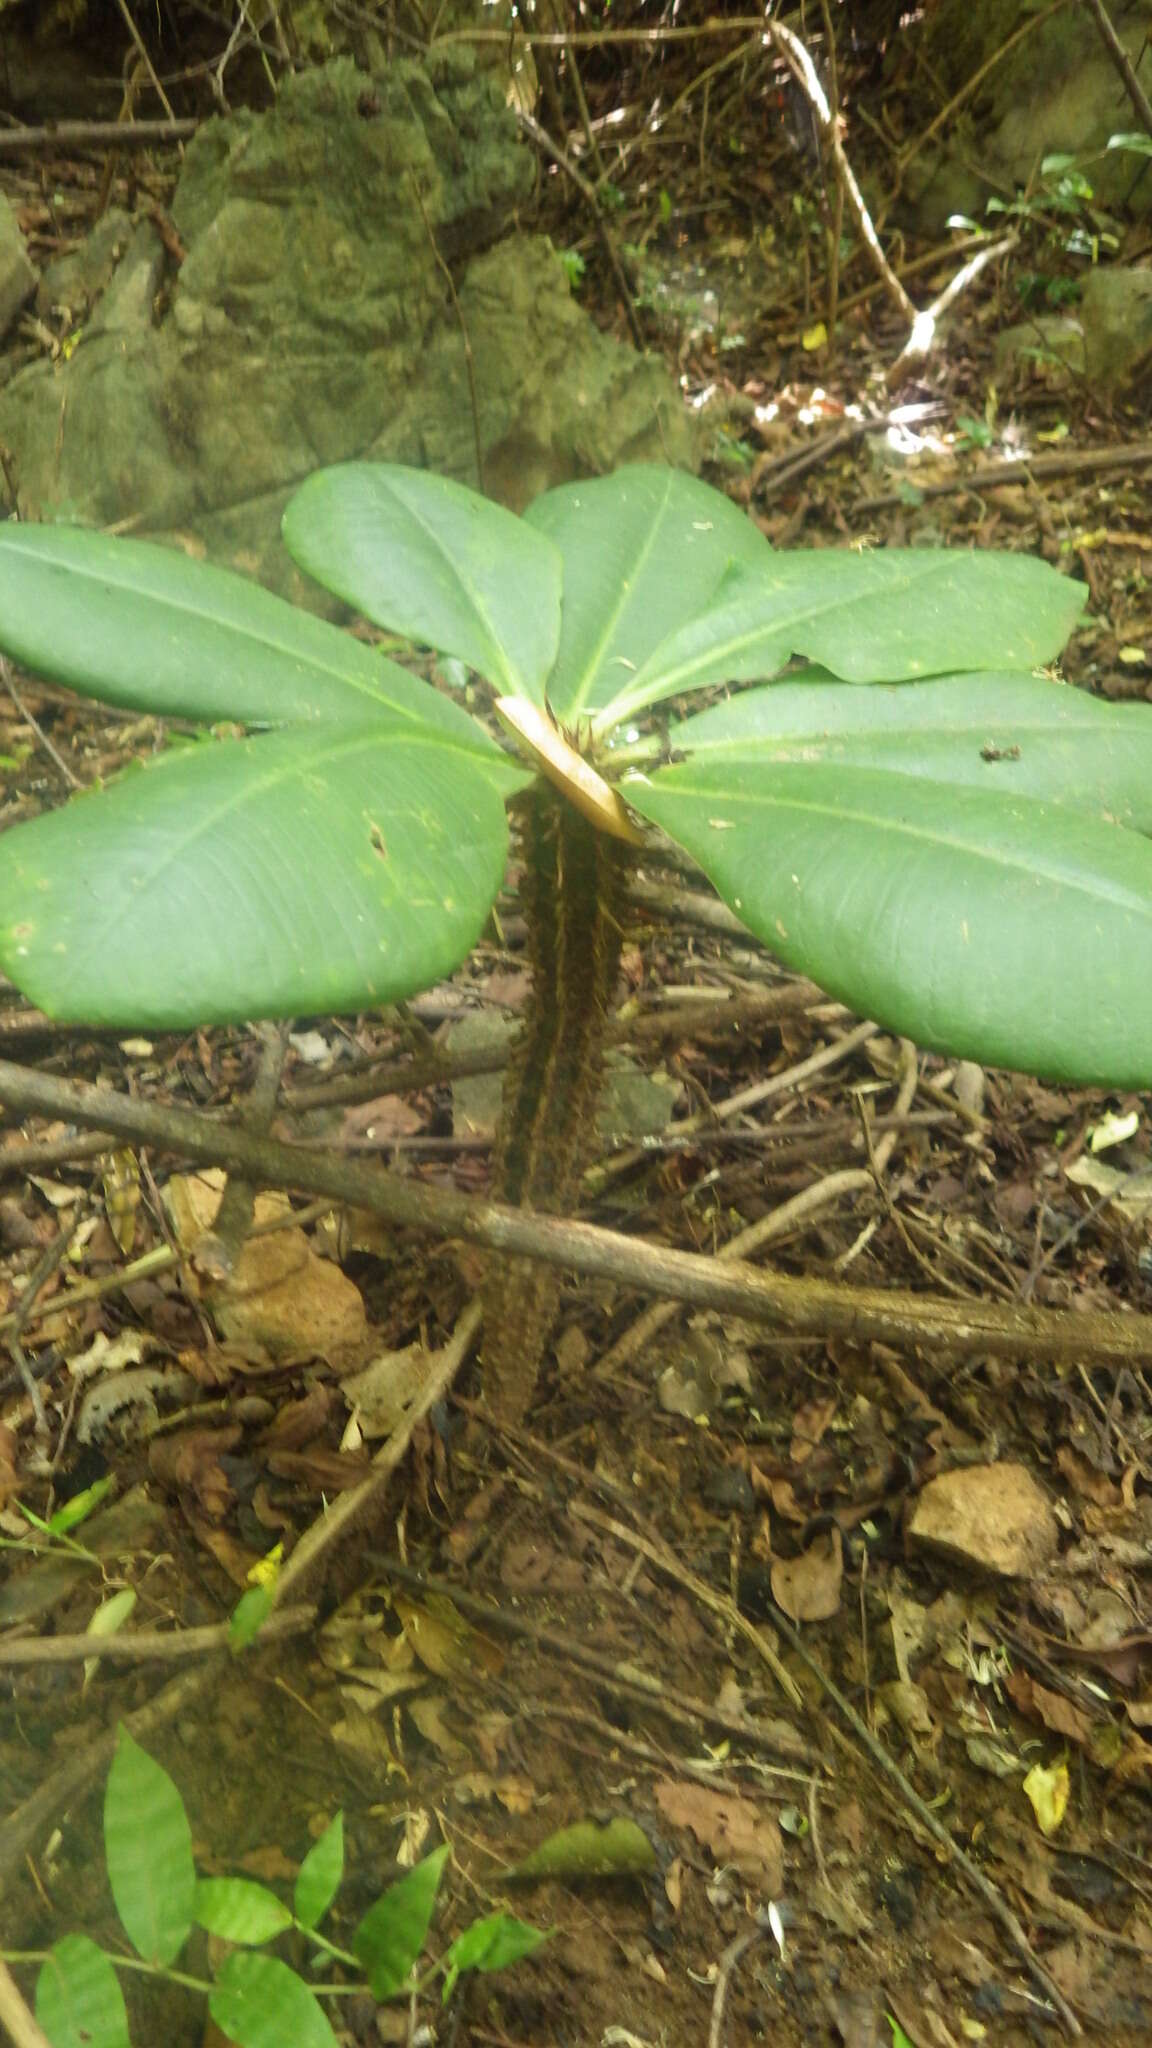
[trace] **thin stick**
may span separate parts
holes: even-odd
[[[916,308],[887,259],[844,149],[838,126],[808,50],[798,36],[784,25],[765,19],[763,26],[809,101],[825,146],[833,162],[848,205],[866,247],[890,297],[911,325],[916,321]]]
[[[975,493],[1040,478],[1056,478],[1139,468],[1152,461],[1152,441],[1141,441],[1122,447],[1046,454],[988,465],[945,481],[924,483],[916,487],[923,499],[965,492]],[[903,502],[901,492],[892,490],[857,500],[854,510],[858,513],[872,512]]]
[[[78,121],[53,123],[38,127],[21,127],[0,130],[0,157],[57,147],[62,151],[83,147],[122,146],[148,147],[156,143],[178,142],[194,136],[201,123],[196,119],[173,118],[126,122],[106,121]]]
[[[616,1518],[580,1501],[569,1502],[568,1512],[577,1520],[588,1523],[622,1541],[645,1557],[657,1568],[693,1594],[698,1601],[720,1617],[734,1634],[741,1634],[772,1673],[792,1707],[803,1708],[803,1696],[766,1634],[740,1611],[730,1597],[717,1593],[714,1588],[687,1568],[665,1547],[631,1530]]]
[[[1078,2038],[1083,2031],[1061,1991],[1036,1957],[1019,1920],[1002,1895],[980,1867],[956,1842],[934,1809],[922,1800],[898,1765],[808,1649],[799,1630],[776,1608],[772,1617],[777,1628],[837,1708],[878,1769],[895,1785],[903,1802],[981,1898],[1002,1928],[1026,1969],[1055,2008],[1069,2033]]]
[[[538,1625],[507,1608],[476,1597],[452,1582],[432,1577],[403,1565],[392,1556],[372,1558],[384,1575],[426,1593],[442,1595],[479,1627],[533,1643],[538,1648],[595,1676],[597,1684],[620,1698],[644,1701],[676,1726],[690,1730],[697,1740],[699,1727],[713,1727],[771,1755],[785,1757],[797,1763],[818,1763],[812,1748],[783,1723],[760,1723],[669,1687],[663,1678],[650,1677],[634,1667],[624,1670],[617,1657],[600,1653],[550,1627]]]
[[[414,1431],[433,1406],[447,1394],[464,1363],[478,1333],[482,1318],[478,1302],[466,1307],[445,1347],[430,1357],[427,1376],[411,1408],[393,1430],[374,1459],[369,1476],[338,1499],[318,1521],[314,1522],[297,1544],[276,1586],[276,1600],[281,1603],[290,1594],[299,1599],[302,1589],[312,1583],[330,1548],[374,1513],[392,1475],[408,1450]]]
[[[367,1209],[389,1221],[444,1238],[453,1236],[502,1254],[521,1255],[673,1299],[681,1299],[808,1335],[882,1341],[891,1345],[930,1344],[952,1352],[988,1351],[1001,1356],[1075,1360],[1092,1352],[1101,1363],[1152,1359],[1152,1318],[1137,1311],[1073,1314],[1008,1303],[941,1301],[897,1289],[855,1289],[809,1277],[761,1273],[746,1265],[660,1247],[584,1223],[561,1220],[428,1185],[332,1153],[310,1152],[228,1127],[202,1114],[138,1101],[101,1086],[70,1083],[0,1060],[0,1103],[23,1113],[58,1117],[246,1174],[263,1186],[292,1189]]]
[[[970,286],[988,265],[1011,252],[1017,246],[1018,236],[1014,233],[995,242],[985,244],[953,277],[929,308],[917,315],[907,342],[886,373],[886,381],[890,385],[899,381],[923,363],[937,343],[940,323],[945,313]]]
[[[713,1996],[708,2038],[708,2048],[721,2048],[723,2033],[723,2018],[729,1985],[737,1965],[746,1953],[764,1939],[766,1928],[757,1925],[737,1937],[724,1949],[719,1962]]]
[[[860,1192],[877,1184],[873,1170],[847,1168],[828,1175],[781,1204],[723,1245],[715,1256],[729,1262],[752,1257],[845,1194]],[[680,1302],[660,1302],[650,1306],[598,1361],[591,1376],[597,1379],[610,1378],[634,1361],[649,1342],[682,1312]],[[916,1091],[918,1073],[914,1052],[905,1041],[901,1082],[894,1113],[902,1121],[907,1114]],[[900,1133],[900,1124],[876,1146],[874,1164],[878,1173],[887,1165]]]
[[[0,1668],[62,1665],[96,1659],[126,1664],[147,1661],[176,1662],[229,1649],[230,1622],[170,1631],[152,1630],[102,1637],[86,1633],[0,1640]],[[301,1633],[315,1624],[315,1608],[297,1605],[279,1609],[262,1624],[257,1640],[260,1645]]]
[[[14,1869],[22,1863],[62,1810],[75,1802],[111,1760],[116,1746],[116,1732],[110,1731],[91,1740],[71,1756],[18,1807],[0,1822],[0,1897]],[[124,1724],[136,1740],[144,1743],[158,1730],[186,1712],[212,1684],[218,1684],[227,1660],[212,1658],[173,1679],[157,1697],[136,1712],[124,1716]]]
[[[52,2044],[30,2011],[6,1963],[0,1958],[0,2027],[8,2034],[15,2048],[52,2048]]]
[[[1141,84],[1102,0],[1081,0],[1081,4],[1094,20],[1105,48],[1121,79],[1139,120],[1148,134],[1152,136],[1152,105]]]
[[[589,207],[596,232],[611,268],[632,341],[638,349],[644,350],[645,340],[636,309],[629,281],[612,235],[607,225],[596,190],[561,147],[555,143],[544,127],[526,110],[517,109],[517,118],[524,131],[565,173],[580,192]]]

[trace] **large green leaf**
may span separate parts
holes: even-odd
[[[385,464],[351,463],[316,472],[293,497],[284,515],[283,535],[294,560],[313,577],[376,623],[463,660],[506,694],[525,696],[540,704],[555,654],[560,621],[560,563],[550,543],[505,509],[457,483],[420,470]]]
[[[273,1956],[240,1950],[229,1955],[224,1961],[209,2000],[210,2015],[222,2034],[238,2048],[337,2048],[335,2034],[313,1991],[289,1966]]]
[[[823,671],[739,693],[670,729],[670,745],[710,759],[850,763],[976,787],[995,794],[1040,796],[1104,814],[1141,831],[1152,832],[1152,711],[1144,704],[1113,704],[1044,677],[1012,673],[957,676],[917,683],[864,686],[831,682]]]
[[[524,520],[554,543],[563,559],[563,604],[560,649],[548,690],[549,703],[559,719],[569,722],[611,703],[660,642],[707,605],[732,563],[760,563],[770,557],[769,545],[750,518],[723,495],[679,470],[636,464],[602,479],[562,486],[535,500]]]
[[[1084,1085],[1152,1086],[1152,845],[1139,835],[1074,809],[851,766],[757,764],[701,758],[625,784],[629,802],[688,848],[741,919],[790,966],[806,973],[858,1011],[930,1048]]]
[[[257,1946],[273,1940],[292,1924],[293,1914],[269,1888],[254,1880],[232,1876],[198,1878],[194,1903],[194,1914],[197,1924],[212,1934],[236,1945]]]
[[[431,724],[482,750],[492,746],[480,728],[453,701],[333,625],[292,606],[244,577],[188,558],[173,549],[70,527],[0,525],[0,649],[39,674],[101,700],[166,716],[273,726],[318,720],[365,723],[376,715]]]
[[[104,1806],[104,1839],[109,1880],[119,1917],[130,1940],[145,1961],[162,1966],[173,1964],[192,1929],[196,1881],[189,1824],[179,1792],[167,1772],[136,1743],[126,1728],[121,1727],[107,1782]]]
[[[761,567],[732,569],[710,606],[657,646],[610,710],[613,724],[656,702],[712,684],[768,678],[795,655],[819,663],[844,680],[859,683],[913,680],[965,670],[1029,670],[1056,658],[1083,607],[1085,588],[1032,557],[1007,553],[894,549],[864,553],[839,549],[771,556]]]
[[[54,1944],[38,1975],[35,1996],[35,2017],[54,2048],[131,2048],[125,2003],[112,1962],[88,1936],[71,1933]]]
[[[483,760],[428,731],[380,722],[363,727],[298,728],[248,741],[210,743],[165,757],[0,839],[0,965],[54,1017],[93,1025],[161,1029],[249,1018],[352,1011],[398,999],[453,971],[475,942],[502,881],[508,840],[503,803]]]

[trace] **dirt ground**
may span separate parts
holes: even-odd
[[[650,1304],[597,1283],[569,1283],[544,1384],[524,1429],[492,1425],[468,1360],[414,1436],[373,1510],[327,1553],[309,1629],[244,1653],[48,1662],[110,1592],[136,1591],[129,1631],[181,1632],[225,1621],[256,1566],[360,1482],[476,1290],[480,1255],[298,1201],[296,1226],[267,1210],[264,1260],[231,1318],[211,1313],[209,1278],[189,1253],[211,1208],[203,1177],[157,1154],[101,1151],[66,1125],[8,1120],[0,1138],[0,1531],[0,1942],[33,1952],[77,1928],[117,1947],[99,1828],[110,1731],[127,1719],[184,1792],[200,1867],[285,1885],[334,1811],[347,1815],[349,1876],[332,1931],[338,1941],[391,1876],[442,1840],[453,1852],[435,1942],[500,1906],[555,1932],[538,1954],[502,1975],[466,1978],[447,2009],[341,2001],[341,2039],[524,2048],[804,2048],[1143,2041],[1152,2029],[1152,1388],[1145,1370],[1082,1351],[1020,1359],[780,1332]],[[584,1216],[667,1245],[714,1253],[754,1225],[778,1270],[963,1301],[1023,1302],[1090,1315],[1152,1311],[1152,1137],[1144,1098],[1086,1094],[916,1055],[816,998],[757,1022],[754,1004],[791,984],[682,877],[652,872],[627,936],[621,997],[632,1020],[677,1019],[620,1043],[668,1089],[664,1129],[638,1146],[606,1134]],[[728,458],[711,470],[780,546],[929,541],[1029,549],[1085,577],[1093,616],[1064,663],[1068,680],[1115,698],[1152,695],[1147,456],[1127,461],[1141,421],[1080,387],[997,384],[991,354],[1008,284],[988,276],[956,312],[945,349],[894,392],[882,378],[901,341],[863,273],[835,345],[803,346],[809,288],[731,347],[681,330],[663,337],[694,396],[732,421]],[[397,1017],[302,1021],[289,1044],[277,1128],[473,1193],[487,1186],[491,1104],[434,1077],[400,1089],[386,1067],[437,1053],[462,1014],[514,1018],[525,994],[512,896],[494,933],[456,978]],[[121,1042],[60,1032],[2,988],[0,1052],[44,1070],[202,1109],[241,1107],[258,1069],[259,1041],[245,1030]],[[0,707],[1,827],[61,800],[66,771],[87,785],[154,745],[155,731],[18,676]],[[191,1994],[140,1975],[126,1984],[135,2041],[181,2047],[214,2038]],[[95,1557],[72,1558],[27,1525],[103,1477],[112,1491],[76,1534]],[[701,250],[747,233],[736,199],[724,193],[692,229]],[[516,1867],[569,1828],[543,1877]],[[1023,453],[1035,459],[1003,483],[981,473]]]

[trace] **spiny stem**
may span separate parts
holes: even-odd
[[[559,1215],[575,1207],[581,1176],[593,1146],[601,1087],[606,1020],[618,972],[629,849],[595,829],[559,794],[539,784],[517,802],[516,819],[524,868],[521,894],[526,916],[532,985],[527,1016],[508,1069],[496,1158],[495,1191],[501,1199],[530,1210]],[[529,1260],[513,1259],[496,1264],[485,1293],[484,1384],[488,1403],[501,1420],[519,1421],[531,1401],[559,1298],[559,1278]]]

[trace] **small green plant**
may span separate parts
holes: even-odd
[[[594,1130],[605,1018],[615,987],[629,876],[654,826],[691,855],[748,929],[856,1011],[929,1048],[1074,1083],[1148,1087],[1152,1064],[1152,712],[1069,689],[1048,672],[1081,612],[1084,587],[1025,555],[933,549],[777,553],[728,498],[680,472],[648,465],[546,492],[519,518],[462,486],[412,469],[353,463],[316,473],[288,505],[283,535],[299,566],[381,628],[460,663],[486,684],[515,752],[434,686],[352,636],[235,576],[162,548],[59,526],[0,529],[0,648],[45,676],[115,704],[231,727],[231,734],[168,753],[0,841],[0,966],[49,1015],[92,1026],[167,1029],[274,1016],[353,1012],[405,998],[455,970],[480,934],[506,875],[509,807],[518,837],[534,1001],[509,1073],[497,1160],[497,1193],[550,1214],[572,1208]],[[524,1407],[551,1318],[548,1276],[524,1261],[499,1275],[486,1309],[484,1368],[490,1398],[511,1415]]]
[[[1010,199],[992,195],[985,204],[987,216],[1007,216],[1030,234],[1032,246],[1048,259],[1077,258],[1094,265],[1120,247],[1108,216],[1099,209],[1091,174],[1093,166],[1118,151],[1145,157],[1152,154],[1152,137],[1140,134],[1114,134],[1103,149],[1086,153],[1052,152],[1044,157],[1033,180]],[[1043,301],[1055,309],[1075,301],[1081,293],[1080,277],[1054,274],[1048,270],[1020,270],[1015,288],[1028,306]],[[988,233],[992,230],[966,215],[953,215],[948,222],[969,232]]]
[[[369,1991],[379,2002],[428,1994],[438,1982],[445,2003],[464,1971],[497,1972],[531,1955],[549,1935],[500,1912],[469,1924],[436,1962],[420,1967],[449,1850],[441,1847],[409,1871],[363,1914],[344,1949],[319,1932],[337,1897],[344,1872],[343,1818],[337,1815],[304,1858],[296,1878],[291,1908],[266,1885],[241,1877],[199,1877],[194,1865],[190,1824],[179,1791],[165,1770],[122,1728],[107,1783],[104,1810],[105,1855],[113,1901],[134,1955],[104,1949],[85,1934],[66,1934],[42,1958],[9,1952],[6,1961],[40,1961],[35,1997],[36,2018],[54,2048],[130,2048],[128,2017],[117,1971],[139,1971],[164,1977],[206,1997],[214,2024],[238,2048],[336,2048],[336,2038],[321,2001]],[[207,1978],[176,1966],[196,1928],[230,1945]],[[311,1982],[269,1948],[285,1935],[312,1949]],[[317,1984],[315,1972],[335,1966],[342,1972],[338,1981]]]

